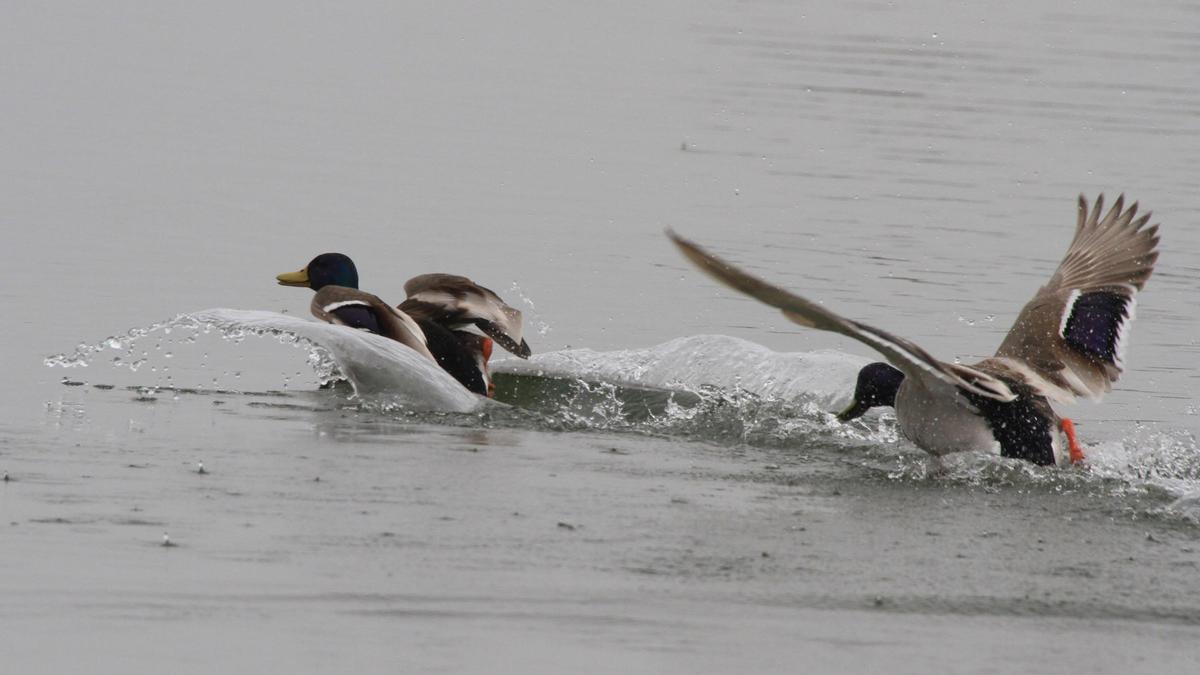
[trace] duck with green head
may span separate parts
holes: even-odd
[[[360,290],[357,269],[352,259],[342,253],[325,253],[315,257],[301,270],[276,276],[279,285],[307,287],[316,291],[309,309],[317,319],[366,331],[396,340],[433,360],[468,389],[480,395],[490,396],[493,390],[488,364],[494,339],[519,357],[526,358],[531,352],[522,337],[521,313],[506,304],[493,292],[459,276],[439,274],[420,275],[404,285],[409,298],[398,307],[392,307],[375,295]]]

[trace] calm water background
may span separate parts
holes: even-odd
[[[711,672],[846,668],[903,672],[1050,669],[1180,672],[1197,666],[1197,486],[1200,222],[1200,7],[1180,2],[946,6],[942,4],[715,2],[660,2],[649,8],[523,2],[461,7],[361,3],[347,10],[285,4],[9,6],[0,25],[2,297],[6,386],[0,389],[0,469],[13,477],[0,488],[0,646],[18,672],[294,671]],[[140,341],[148,363],[133,374],[98,357],[87,369],[49,370],[42,358],[207,306],[306,313],[308,296],[271,279],[330,249],[354,256],[365,288],[394,297],[408,277],[428,270],[466,273],[524,309],[534,351],[633,349],[715,332],[787,352],[832,349],[867,355],[858,345],[800,328],[692,273],[660,233],[670,225],[763,275],[914,340],[944,359],[990,354],[1023,303],[1053,270],[1071,235],[1077,193],[1137,198],[1163,222],[1162,260],[1139,305],[1125,379],[1103,405],[1069,410],[1112,461],[1102,474],[1028,478],[1005,464],[942,479],[924,478],[922,456],[889,437],[887,421],[848,440],[830,425],[796,437],[729,433],[738,415],[656,434],[651,423],[628,433],[594,418],[568,425],[553,407],[528,421],[445,420],[358,409],[340,393],[318,392],[304,353],[267,340],[192,346]],[[146,395],[124,385],[204,387],[291,395]]]

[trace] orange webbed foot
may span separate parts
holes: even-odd
[[[1082,448],[1077,439],[1074,422],[1068,418],[1062,418],[1059,424],[1060,428],[1067,437],[1069,445],[1069,456],[1072,464],[1078,464],[1084,461],[1085,455]]]

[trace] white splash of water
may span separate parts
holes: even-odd
[[[273,312],[226,309],[211,309],[182,315],[144,328],[133,328],[123,336],[110,337],[93,344],[80,344],[74,352],[46,357],[45,365],[63,367],[88,367],[104,350],[117,350],[124,355],[113,358],[112,365],[135,370],[143,364],[145,352],[136,352],[140,341],[155,333],[183,329],[206,332],[217,328],[225,339],[238,342],[249,336],[274,337],[282,343],[310,347],[309,362],[322,380],[331,379],[336,372],[347,378],[359,397],[385,397],[398,405],[415,409],[454,412],[470,412],[482,405],[483,399],[468,391],[437,365],[398,342],[362,331],[297,318]],[[143,357],[131,361],[129,355]]]
[[[679,338],[650,348],[601,352],[589,349],[573,349],[537,355],[526,361],[511,359],[494,362],[495,372],[572,378],[695,392],[710,387],[728,391],[742,391],[770,400],[812,400],[829,409],[845,406],[852,396],[858,371],[869,359],[835,351],[781,353],[742,339],[718,335],[702,335]]]
[[[541,318],[533,301],[515,281],[509,286],[509,293],[518,297],[523,305],[527,308],[523,313],[523,319],[525,324],[532,326],[539,336],[544,337],[550,333],[552,329],[550,325]]]

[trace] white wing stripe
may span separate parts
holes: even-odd
[[[1119,321],[1114,346],[1114,364],[1118,370],[1123,372],[1124,368],[1124,358],[1126,343],[1126,339],[1129,328],[1136,317],[1136,296],[1131,292],[1125,307],[1125,316]]]
[[[340,308],[348,306],[365,306],[370,307],[369,303],[359,300],[348,300],[331,303],[321,308],[326,312],[331,313]]]
[[[1061,318],[1058,333],[1059,337],[1064,337],[1068,322],[1073,313],[1074,306],[1081,293],[1079,289],[1073,289],[1070,293],[1065,303],[1064,309]]]

